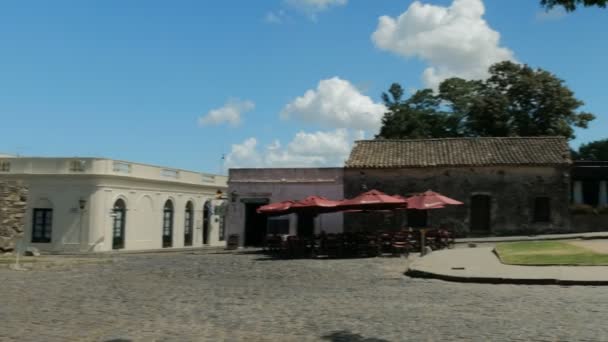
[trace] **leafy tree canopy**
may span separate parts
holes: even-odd
[[[383,119],[382,126],[377,138],[432,138],[490,136],[563,136],[574,139],[574,127],[587,128],[588,123],[594,119],[594,115],[576,110],[584,103],[574,97],[574,93],[564,85],[563,81],[547,71],[507,61],[495,64],[489,69],[490,77],[484,81],[475,80],[471,81],[455,78],[445,80],[439,86],[438,92],[428,89],[420,90],[404,100],[404,90],[397,82],[381,97],[388,109]]]
[[[608,161],[608,139],[604,139],[581,145],[577,154],[573,155],[575,159],[597,161]]]
[[[608,0],[541,0],[541,5],[548,10],[553,8],[556,6],[562,6],[566,11],[571,12],[576,10],[577,6],[583,5],[581,6],[587,7],[596,6],[602,8],[606,8]]]

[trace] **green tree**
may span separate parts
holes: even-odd
[[[564,85],[564,81],[547,71],[540,69],[533,69],[528,66],[509,62],[501,62],[490,67],[490,77],[485,81],[478,95],[474,97],[469,113],[468,122],[469,131],[472,135],[491,136],[532,136],[557,135],[574,138],[574,127],[587,128],[589,122],[595,118],[589,113],[576,111],[584,103],[574,97],[574,93]]]
[[[596,6],[602,8],[606,8],[608,0],[541,0],[541,5],[548,10],[553,8],[556,6],[562,6],[566,11],[571,12],[576,10],[577,6],[581,6],[587,7]]]
[[[578,152],[577,159],[585,160],[600,161],[608,161],[608,139],[594,141],[586,144],[581,145]]]
[[[450,126],[447,113],[444,113],[439,110],[441,100],[438,96],[434,95],[432,89],[426,89],[418,91],[405,101],[402,97],[404,93],[401,85],[394,83],[390,88],[388,93],[382,93],[382,98],[388,110],[383,119],[383,124],[380,132],[376,138],[390,138],[394,139],[409,138],[422,138],[452,136],[449,132]]]
[[[501,62],[492,66],[489,71],[491,77],[482,81],[469,81],[457,78],[448,79],[442,82],[437,93],[429,89],[420,90],[407,99],[403,99],[404,92],[400,85],[394,84],[382,97],[388,110],[383,119],[383,124],[377,138],[437,138],[467,136],[540,136],[557,135],[574,138],[574,127],[586,128],[589,122],[595,118],[592,114],[576,110],[584,104],[574,97],[574,93],[564,85],[563,81],[549,72],[510,62]]]

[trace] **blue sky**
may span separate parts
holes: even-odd
[[[380,94],[395,80],[411,90],[434,84],[424,70],[440,78],[454,74],[472,78],[480,73],[478,62],[506,57],[557,73],[586,105],[584,109],[598,115],[588,130],[579,130],[572,145],[607,137],[608,107],[605,91],[607,45],[608,11],[599,9],[581,9],[571,14],[542,12],[537,1],[470,0],[414,2],[402,0],[312,0],[220,1],[43,1],[15,0],[0,3],[0,114],[3,123],[0,138],[0,152],[42,156],[102,156],[211,172],[220,171],[222,154],[227,155],[226,166],[295,166],[340,164],[354,139],[372,136],[377,128],[372,122],[381,115]],[[449,33],[465,27],[467,40],[450,39]],[[428,39],[413,35],[429,29]],[[428,27],[431,19],[443,15],[443,19]],[[390,17],[384,26],[378,21],[381,16]],[[401,22],[396,18],[408,11]],[[391,32],[390,21],[397,26]]]

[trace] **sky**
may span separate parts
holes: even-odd
[[[598,116],[586,130],[578,129],[571,146],[608,137],[608,99],[605,95],[605,61],[608,54],[608,10],[584,7],[571,14],[558,10],[545,12],[536,1],[524,0],[277,0],[169,1],[147,0],[53,0],[8,0],[0,2],[0,153],[34,156],[104,157],[221,174],[231,167],[342,166],[355,139],[374,138],[385,110],[379,96],[395,81],[409,91],[434,86],[447,77],[484,78],[489,65],[506,59],[549,70],[565,81],[585,105],[581,108]]]

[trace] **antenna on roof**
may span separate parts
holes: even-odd
[[[221,157],[220,162],[219,174],[222,175],[224,174],[224,166],[225,158],[225,154],[222,153]]]

